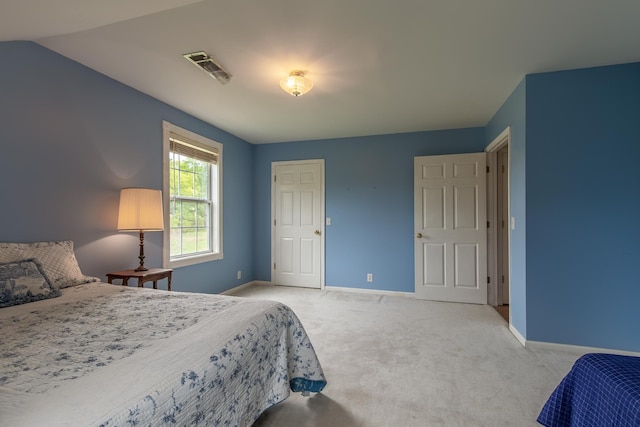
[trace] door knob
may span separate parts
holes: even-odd
[[[315,230],[314,234],[320,236],[318,235],[322,235],[321,234],[320,230]]]
[[[416,236],[416,238],[422,238],[423,236],[423,234],[421,233],[417,233]]]

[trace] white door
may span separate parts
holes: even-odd
[[[323,284],[324,260],[324,160],[308,160],[310,161],[276,162],[272,164],[273,179],[272,184],[272,283],[279,285],[321,288]]]
[[[414,159],[415,280],[415,295],[417,299],[487,304],[486,229],[486,160],[485,153],[420,157]]]

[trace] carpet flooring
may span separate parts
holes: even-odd
[[[235,296],[276,300],[289,305],[301,320],[314,346],[324,370],[328,383],[323,392],[307,398],[296,392],[283,402],[269,409],[255,422],[253,427],[290,426],[310,427],[427,426],[539,426],[535,420],[546,399],[580,355],[553,351],[534,351],[524,348],[512,335],[502,317],[490,306],[422,301],[404,297],[262,285],[253,285],[234,292]]]

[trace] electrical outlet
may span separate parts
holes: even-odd
[[[241,279],[242,275],[242,272],[241,271],[237,271],[237,279]]]
[[[368,273],[367,276],[367,282],[373,282],[373,275],[372,273]]]

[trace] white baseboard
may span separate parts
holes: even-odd
[[[513,325],[509,325],[509,330],[520,343],[524,347],[534,351],[552,351],[583,355],[589,353],[604,353],[633,356],[640,356],[640,352],[635,352],[622,350],[583,346],[564,344],[546,342],[527,340],[521,334]]]
[[[255,281],[251,281],[246,283],[227,290],[223,292],[220,293],[220,295],[231,295],[235,292],[253,285],[257,283]]]
[[[520,343],[523,347],[527,347],[526,346],[527,341],[526,340],[518,330],[511,324],[509,324],[509,330]]]
[[[639,352],[593,347],[563,344],[544,342],[527,340],[525,347],[535,350],[547,350],[563,352],[575,354],[600,353],[606,353],[631,356],[640,356]]]
[[[338,291],[356,293],[360,293],[380,295],[391,296],[396,296],[410,298],[414,298],[414,293],[410,292],[388,291],[384,290],[380,290],[357,288],[342,287],[330,286],[325,286],[324,289],[328,291]]]
[[[362,293],[378,295],[395,296],[410,298],[414,298],[414,293],[408,292],[391,291],[344,287],[326,286],[322,290],[333,291],[338,291],[356,293]],[[233,288],[221,293],[222,295],[233,294],[234,292],[253,285],[264,286],[277,286],[269,281],[253,281]]]
[[[268,281],[253,281],[252,283],[256,285],[265,286],[274,286],[272,282]]]
[[[267,281],[251,281],[246,283],[230,289],[219,294],[222,295],[231,295],[237,291],[238,291],[253,285],[264,286],[270,286],[274,285],[271,282]]]

